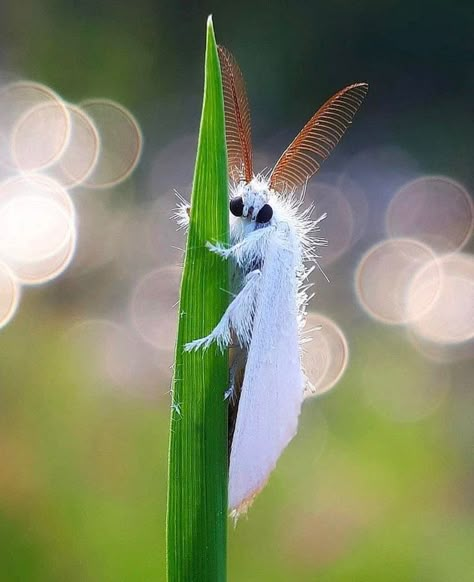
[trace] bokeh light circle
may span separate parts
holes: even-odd
[[[98,161],[100,149],[100,138],[97,130],[91,118],[82,110],[76,106],[68,104],[67,107],[69,113],[71,124],[70,138],[66,148],[55,165],[49,169],[48,175],[55,179],[66,188],[71,188],[80,185],[93,171]]]
[[[55,249],[50,255],[30,261],[19,262],[12,264],[16,277],[25,285],[38,285],[52,280],[56,278],[65,271],[71,262],[75,254],[77,239],[77,230],[72,224],[68,235],[61,246]]]
[[[71,122],[68,110],[61,101],[41,103],[27,111],[14,126],[11,137],[11,149],[13,158],[18,168],[23,172],[32,172],[42,170],[52,165],[61,157],[68,145],[71,133]]]
[[[0,184],[0,258],[6,262],[21,282],[27,284],[37,284],[54,278],[67,266],[74,252],[76,235],[74,206],[67,192],[57,183],[43,176],[31,175],[15,177]]]
[[[142,135],[138,123],[131,113],[121,105],[110,100],[101,99],[83,101],[81,108],[92,120],[100,136],[100,154],[94,169],[84,182],[86,186],[93,188],[108,188],[118,184],[123,181],[132,173],[140,158],[142,147]]]
[[[414,278],[410,288],[408,305],[418,302],[418,297],[424,293],[432,294],[434,289],[438,289],[436,299],[430,308],[412,324],[412,330],[424,339],[433,342],[442,344],[461,343],[474,338],[474,257],[466,254],[456,253],[442,257],[436,261],[428,264]],[[439,285],[438,273],[441,270],[441,285]]]
[[[361,259],[355,273],[355,289],[357,297],[361,306],[371,317],[388,324],[401,324],[420,317],[432,304],[435,300],[439,289],[440,277],[438,272],[437,287],[432,288],[430,294],[425,294],[423,303],[419,302],[417,310],[407,310],[407,295],[409,287],[413,278],[425,264],[436,265],[434,252],[428,247],[417,240],[403,239],[393,239],[378,243],[368,250]]]
[[[410,238],[419,240],[430,246],[435,252],[444,253],[451,252],[461,249],[466,243],[473,232],[474,220],[474,206],[468,192],[462,185],[449,178],[442,176],[428,176],[416,179],[405,184],[393,197],[388,208],[386,216],[386,226],[389,236],[395,238]]]
[[[28,169],[38,169],[45,166],[54,161],[67,144],[70,127],[68,112],[61,98],[53,91],[45,85],[29,81],[18,81],[6,85],[0,88],[0,164],[11,169],[17,167],[16,157],[20,154],[20,163],[27,161]],[[48,127],[50,120],[54,119],[52,125]],[[31,123],[24,124],[28,118]],[[19,132],[19,124],[23,127]]]
[[[177,317],[177,312],[175,308],[179,295],[179,286],[182,273],[179,267],[167,266],[154,270],[147,274],[139,281],[134,290],[131,302],[131,316],[135,328],[144,340],[158,349],[173,353],[176,339]]]
[[[349,202],[340,189],[332,185],[319,182],[313,186],[308,186],[306,193],[306,198],[314,200],[316,207],[316,217],[327,212],[327,217],[320,223],[321,231],[320,236],[328,241],[327,245],[321,253],[321,257],[318,262],[324,267],[332,263],[338,259],[348,251],[353,243],[354,225],[354,219],[352,207]]]
[[[72,220],[75,215],[75,207],[69,194],[63,186],[53,179],[43,174],[35,173],[23,174],[12,177],[0,183],[0,207],[17,198],[24,196],[44,197],[58,204]]]
[[[38,261],[55,253],[57,249],[62,247],[69,236],[71,227],[69,218],[62,208],[53,201],[39,196],[23,196],[14,199],[0,208],[0,252],[3,258],[10,262]]]
[[[18,307],[20,298],[20,287],[15,276],[9,267],[4,263],[0,261],[0,328],[1,328],[8,324],[14,316]]]
[[[441,343],[429,340],[416,333],[410,326],[407,330],[407,339],[414,348],[425,358],[439,364],[444,364],[468,362],[474,361],[474,339],[469,340],[458,343]]]
[[[338,325],[331,319],[319,313],[308,313],[306,327],[312,340],[303,343],[303,368],[307,377],[309,384],[305,391],[305,397],[318,395],[327,392],[337,384],[346,370],[349,360],[349,349],[346,337]]]

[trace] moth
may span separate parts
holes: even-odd
[[[227,49],[218,47],[223,86],[227,151],[231,188],[230,211],[230,246],[207,243],[209,250],[232,262],[234,297],[218,324],[208,336],[194,340],[184,348],[189,351],[208,348],[214,342],[222,349],[233,345],[234,356],[230,369],[230,387],[226,393],[231,403],[229,430],[230,455],[229,466],[229,510],[234,519],[246,511],[260,490],[264,487],[282,452],[296,433],[299,416],[305,393],[310,387],[302,366],[302,336],[310,294],[307,281],[317,258],[316,248],[325,242],[315,235],[324,216],[313,220],[313,204],[303,210],[303,194],[297,197],[297,190],[304,187],[342,137],[367,93],[368,86],[365,82],[349,85],[332,96],[310,119],[284,152],[268,175],[253,173],[250,114],[243,76],[235,59]],[[187,213],[182,212],[182,221],[187,221]]]

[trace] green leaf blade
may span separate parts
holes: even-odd
[[[168,582],[203,581],[224,581],[226,576],[227,480],[227,406],[224,400],[224,393],[228,385],[228,355],[219,351],[213,345],[208,351],[184,352],[184,344],[209,334],[221,317],[228,303],[228,265],[204,246],[207,241],[228,242],[228,183],[222,86],[219,62],[212,23],[209,18],[207,30],[204,97],[192,195],[190,223],[180,295],[178,334],[173,385],[173,408],[171,416],[167,530],[167,564]]]

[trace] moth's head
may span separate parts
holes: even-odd
[[[273,210],[269,203],[270,191],[268,181],[264,178],[260,176],[255,176],[250,182],[240,182],[235,189],[232,197],[230,201],[230,211],[234,216],[243,218],[261,225],[267,224],[271,221],[273,214]]]

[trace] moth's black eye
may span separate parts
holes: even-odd
[[[260,210],[257,215],[256,220],[257,223],[266,223],[270,221],[273,215],[273,211],[271,206],[269,204],[265,204]]]
[[[244,205],[242,197],[237,197],[230,200],[230,210],[233,215],[238,217],[242,216],[243,212]]]

